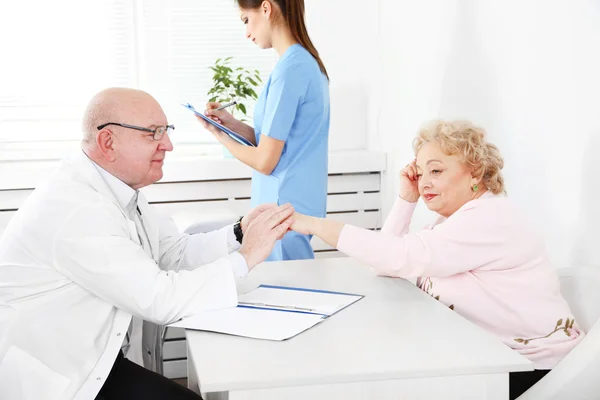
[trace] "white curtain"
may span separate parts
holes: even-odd
[[[492,141],[499,146],[505,159],[505,176],[509,195],[526,213],[544,235],[549,254],[555,266],[600,265],[600,233],[595,231],[600,224],[599,198],[600,190],[600,47],[600,2],[596,0],[556,1],[513,0],[500,2],[485,2],[474,0],[432,0],[421,2],[380,0],[381,25],[378,42],[383,61],[374,77],[373,97],[379,99],[378,113],[371,115],[377,126],[369,133],[369,146],[389,152],[388,173],[384,183],[387,192],[384,199],[386,212],[397,194],[399,170],[412,158],[411,142],[421,122],[434,118],[466,118],[486,128]],[[431,213],[420,205],[412,227],[420,227],[431,219]]]

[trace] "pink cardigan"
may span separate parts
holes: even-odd
[[[348,225],[343,228],[338,243],[338,250],[373,267],[379,275],[406,278],[418,277],[417,286],[430,295],[472,322],[496,335],[507,345],[532,361],[537,369],[551,369],[585,336],[577,325],[567,304],[561,294],[557,276],[549,261],[540,235],[527,225],[524,217],[506,197],[487,192],[478,199],[468,202],[447,219],[441,217],[432,225],[416,233],[408,233],[410,221],[416,204],[397,199],[380,233]]]

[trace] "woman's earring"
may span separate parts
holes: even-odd
[[[472,191],[475,192],[477,192],[478,188],[478,185],[476,184],[472,187]]]

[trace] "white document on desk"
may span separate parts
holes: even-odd
[[[253,338],[279,341],[289,339],[310,328],[346,307],[361,299],[362,295],[298,288],[266,285],[262,285],[238,298],[238,307],[222,310],[200,313],[177,322],[169,326],[197,330],[209,331]]]
[[[214,332],[246,337],[279,341],[289,339],[319,323],[324,318],[320,315],[251,308],[241,307],[227,309],[209,312],[203,312],[170,325],[174,327],[182,327],[188,329]]]
[[[273,309],[278,309],[308,312],[328,317],[334,314],[340,310],[361,299],[363,296],[359,295],[336,292],[315,290],[311,289],[287,287],[283,286],[261,285],[259,287],[243,295],[238,297],[238,304],[250,307]]]

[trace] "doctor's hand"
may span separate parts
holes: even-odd
[[[249,271],[257,265],[265,260],[271,252],[276,241],[286,233],[293,221],[290,217],[294,214],[294,208],[289,204],[274,207],[260,213],[248,226],[246,232],[243,237],[242,244],[239,253],[245,258]]]
[[[210,117],[217,122],[229,128],[233,122],[237,121],[230,112],[225,109],[221,110],[215,110],[220,107],[221,107],[221,103],[213,102],[209,102],[206,106],[205,115]]]
[[[252,221],[257,217],[263,213],[263,212],[277,207],[277,203],[266,203],[258,206],[249,211],[242,219],[240,224],[241,226],[242,233],[245,234],[247,228]]]
[[[418,180],[416,163],[416,159],[411,162],[412,163],[407,164],[405,168],[401,171],[400,176],[400,190],[399,197],[408,202],[413,203],[417,202],[420,196],[418,188]]]

